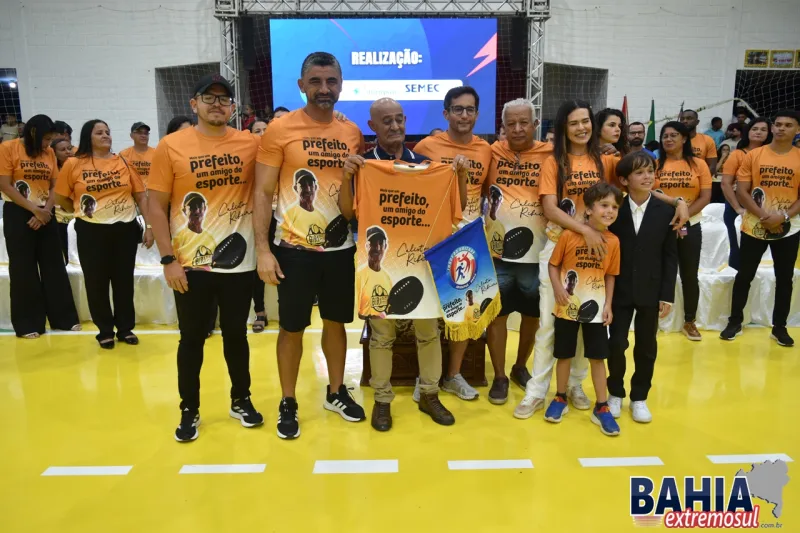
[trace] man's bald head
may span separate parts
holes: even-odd
[[[369,127],[375,132],[378,144],[384,149],[393,149],[403,143],[405,139],[405,117],[402,106],[396,100],[389,98],[382,98],[375,101],[370,107],[370,119],[368,122]]]

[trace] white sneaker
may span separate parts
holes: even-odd
[[[630,408],[632,413],[632,417],[635,422],[642,423],[648,423],[652,421],[652,416],[646,404],[646,401],[634,401],[630,403]]]
[[[531,417],[538,410],[544,408],[545,399],[526,394],[520,403],[515,409],[513,413],[514,417],[520,419],[526,419]]]
[[[453,378],[449,379],[445,377],[442,385],[441,390],[458,396],[460,399],[469,401],[478,398],[479,392],[467,383],[467,382],[459,372]]]
[[[588,410],[592,405],[592,403],[584,391],[581,384],[567,388],[567,396],[575,409],[582,410]]]
[[[621,411],[622,403],[623,399],[612,395],[609,395],[607,404],[612,415],[615,419],[619,419],[621,415]]]
[[[416,378],[414,393],[413,391],[413,393],[412,398],[414,402],[419,403],[420,401],[420,390],[419,377]]]

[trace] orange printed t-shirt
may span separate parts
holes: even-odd
[[[568,230],[564,230],[551,255],[550,264],[560,268],[561,283],[568,292],[572,291],[567,305],[555,305],[554,313],[556,317],[568,320],[590,323],[602,323],[606,294],[604,276],[609,275],[619,275],[620,267],[620,246],[618,238],[608,230],[602,232],[607,244],[607,252],[603,260],[591,253],[583,236]]]
[[[539,255],[546,241],[545,228],[546,222],[540,200],[541,174],[544,161],[552,155],[552,143],[538,142],[530,149],[517,153],[509,148],[507,140],[492,145],[492,159],[486,189],[488,208],[485,218],[485,225],[492,256],[505,261],[527,263],[538,263]]]
[[[571,175],[564,185],[561,193],[560,208],[578,222],[583,223],[585,216],[585,207],[583,197],[585,191],[595,184],[601,181],[612,182],[616,174],[616,167],[619,161],[618,157],[611,155],[602,155],[603,173],[599,172],[595,162],[590,155],[573,156],[568,154],[570,163]],[[543,163],[540,195],[557,195],[558,171],[558,165],[554,157],[550,157]],[[551,241],[557,242],[562,229],[553,222],[548,222],[546,228],[547,234]]]
[[[736,176],[741,165],[748,152],[742,149],[737,149],[732,152],[723,165],[722,174],[725,175]]]
[[[471,140],[467,145],[458,144],[451,140],[446,131],[442,133],[426,137],[415,146],[414,151],[435,160],[444,163],[451,164],[457,155],[463,155],[469,159],[470,166],[467,187],[467,206],[463,213],[463,224],[473,221],[481,216],[481,206],[482,186],[488,175],[492,157],[492,149],[488,143],[479,137],[473,135]]]
[[[248,272],[255,269],[254,231],[252,219],[255,159],[259,138],[249,132],[228,128],[223,137],[209,137],[201,134],[193,126],[163,137],[155,151],[150,171],[149,190],[170,194],[170,227],[174,252],[177,259],[184,268],[226,273]]]
[[[299,248],[316,251],[333,251],[348,248],[354,245],[350,226],[342,216],[338,206],[339,191],[342,181],[344,163],[350,155],[362,153],[363,137],[357,126],[349,121],[334,120],[329,123],[316,122],[301,109],[289,113],[270,125],[269,132],[262,137],[257,157],[258,162],[267,166],[280,168],[278,184],[278,200],[275,215],[277,221],[275,245]]]
[[[788,210],[793,203],[798,200],[798,187],[800,187],[800,148],[793,147],[785,154],[778,154],[769,146],[763,146],[748,152],[737,172],[737,181],[751,184],[750,192],[755,202],[761,207],[769,212]],[[753,237],[766,240],[772,240],[792,235],[800,231],[800,215],[794,216],[776,232],[771,232],[764,228],[756,215],[746,212],[742,222],[741,231]]]
[[[716,144],[713,138],[707,135],[698,132],[695,137],[691,139],[692,150],[694,156],[704,160],[712,158],[717,158],[717,151]]]
[[[148,146],[147,151],[143,153],[138,152],[134,147],[130,147],[121,151],[119,155],[124,158],[128,163],[130,165],[136,169],[146,187],[147,187],[152,160],[155,153],[155,149]]]
[[[461,222],[462,214],[457,178],[450,164],[432,162],[415,165],[391,161],[369,160],[356,176],[353,207],[359,223],[359,240],[356,258],[356,299],[359,317],[376,316],[384,318],[436,318],[441,316],[441,308],[430,270],[423,253],[452,234],[452,226]],[[385,243],[378,262],[378,271],[370,263],[370,251],[373,244],[368,236],[375,242],[381,241]],[[375,238],[376,232],[386,238]]]
[[[0,176],[10,176],[12,183],[22,195],[38,207],[44,206],[48,201],[51,181],[58,177],[58,169],[57,160],[54,152],[50,146],[37,157],[32,159],[27,155],[22,138],[0,143]],[[11,202],[10,198],[3,194],[1,199]]]
[[[66,160],[61,169],[54,191],[58,194],[72,199],[75,217],[91,223],[108,224],[133,221],[137,213],[133,193],[145,192],[145,188],[136,170],[127,164],[116,154],[107,159],[88,157],[72,157]]]
[[[713,188],[709,167],[703,158],[694,157],[694,168],[684,160],[667,159],[663,169],[656,171],[653,189],[673,198],[682,198],[689,206],[699,197],[701,190]],[[700,222],[702,214],[698,213],[689,220],[692,225]]]

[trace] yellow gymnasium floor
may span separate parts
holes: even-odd
[[[228,382],[218,334],[208,342],[203,372],[200,440],[185,445],[174,442],[173,432],[178,420],[175,353],[177,337],[170,329],[140,328],[141,345],[101,351],[91,335],[48,335],[34,342],[0,335],[0,530],[4,532],[216,532],[499,531],[622,532],[636,529],[629,513],[629,475],[653,477],[658,488],[662,476],[724,476],[729,483],[736,471],[759,459],[748,454],[783,454],[796,460],[800,455],[797,402],[800,379],[799,349],[783,349],[768,340],[768,329],[749,329],[735,343],[723,343],[710,331],[703,342],[693,344],[676,334],[663,336],[650,403],[655,422],[647,426],[632,423],[625,403],[619,438],[604,437],[586,413],[572,410],[560,425],[547,424],[540,413],[522,422],[511,415],[523,392],[513,386],[508,404],[495,407],[486,401],[487,388],[477,402],[467,403],[445,394],[444,401],[458,419],[455,427],[439,427],[418,411],[408,388],[400,390],[393,408],[395,428],[385,435],[371,429],[368,421],[354,426],[322,408],[326,371],[319,347],[319,328],[307,335],[298,396],[303,435],[296,441],[283,442],[274,434],[279,391],[275,358],[276,324],[265,333],[251,336],[253,401],[266,417],[266,426],[248,431],[228,416]],[[759,499],[762,523],[781,524],[784,531],[800,532],[800,480],[794,463],[789,462],[789,482],[783,489],[783,514],[776,520],[768,503]],[[372,393],[357,387],[361,364],[356,323],[349,332],[347,384],[356,386],[355,395],[371,413]],[[188,474],[187,465],[241,465],[216,468],[243,470],[247,473]],[[582,466],[581,458],[609,465],[622,461],[652,466]],[[351,473],[325,474],[326,469],[351,469]],[[120,467],[115,469],[64,469],[58,467]],[[516,350],[516,334],[511,334],[509,354]],[[371,468],[383,473],[360,473]]]

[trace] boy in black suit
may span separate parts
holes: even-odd
[[[630,404],[633,420],[644,424],[652,420],[646,401],[651,384],[657,352],[658,321],[669,313],[673,302],[678,265],[676,231],[671,225],[675,212],[672,207],[650,194],[654,181],[655,160],[641,150],[625,156],[617,165],[617,174],[621,184],[627,188],[628,194],[620,207],[617,220],[608,229],[619,238],[621,251],[621,264],[612,305],[614,319],[610,326],[608,369],[609,408],[614,418],[619,418],[625,393],[624,382],[629,329],[635,311],[635,340],[634,353],[635,371],[631,379]]]

